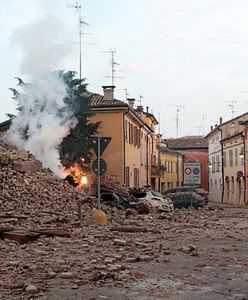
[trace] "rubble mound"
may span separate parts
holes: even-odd
[[[41,162],[35,159],[33,155],[28,152],[19,149],[9,143],[4,137],[0,137],[0,205],[1,209],[0,216],[8,216],[18,215],[27,216],[32,223],[41,223],[45,215],[55,215],[76,218],[78,201],[84,201],[85,195],[76,189],[64,180],[56,178],[52,172],[48,169],[42,168]]]

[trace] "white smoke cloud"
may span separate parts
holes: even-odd
[[[32,22],[15,31],[12,37],[13,43],[18,44],[22,50],[23,56],[21,71],[25,74],[29,74],[35,78],[39,75],[45,73],[50,70],[54,70],[66,55],[71,52],[73,43],[72,39],[64,24],[59,20],[50,15],[48,15],[40,19]]]
[[[14,143],[35,155],[37,159],[41,160],[44,166],[50,168],[58,177],[63,177],[63,169],[59,159],[58,147],[63,139],[76,124],[76,118],[73,117],[73,112],[69,110],[63,99],[67,96],[67,87],[59,74],[53,71],[58,65],[68,52],[72,43],[67,37],[65,29],[61,22],[47,15],[46,17],[40,20],[26,25],[15,33],[13,37],[14,41],[21,47],[24,57],[22,65],[22,72],[30,77],[32,84],[28,84],[23,87],[23,91],[18,98],[19,105],[23,108],[13,120],[10,128],[7,134]],[[23,135],[24,130],[26,134]]]

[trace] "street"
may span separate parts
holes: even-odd
[[[121,300],[134,299],[141,300],[150,299],[248,299],[248,225],[247,221],[248,213],[247,207],[239,207],[210,203],[207,207],[198,210],[192,209],[176,210],[172,219],[163,218],[156,213],[146,215],[128,214],[124,211],[118,211],[114,209],[108,209],[108,224],[103,227],[92,222],[89,207],[84,212],[81,227],[73,227],[72,232],[72,238],[42,238],[28,244],[20,245],[14,242],[5,240],[0,242],[1,250],[0,263],[1,280],[0,299],[47,299],[51,300],[80,299],[117,299]]]

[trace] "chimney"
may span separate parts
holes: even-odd
[[[213,131],[213,125],[211,125],[210,128],[211,131]]]
[[[134,104],[135,100],[134,98],[128,98],[127,101],[128,99],[128,103],[131,108],[134,108]]]
[[[139,105],[138,107],[137,105],[137,112],[143,112],[143,106]]]
[[[115,86],[102,86],[104,94],[104,96],[103,100],[108,101],[113,101],[114,99],[114,92]]]
[[[146,110],[146,112],[149,113],[149,107],[147,105]]]
[[[223,121],[223,118],[221,116],[219,119],[219,124],[221,125]]]

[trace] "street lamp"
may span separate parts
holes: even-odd
[[[207,161],[207,166],[208,164],[209,169],[212,169],[213,166],[211,161]]]
[[[239,153],[239,158],[242,159],[244,158],[244,152],[243,151]]]

